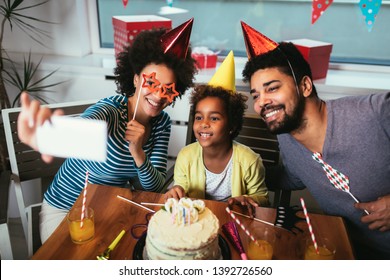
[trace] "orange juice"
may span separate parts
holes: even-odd
[[[259,246],[254,242],[249,242],[247,251],[248,258],[251,260],[271,260],[273,255],[273,248],[271,244],[267,241],[263,240],[257,240]]]
[[[93,239],[95,230],[94,227],[94,212],[92,208],[87,207],[84,213],[83,224],[81,228],[81,219],[82,207],[73,207],[67,215],[67,219],[69,228],[70,235],[73,242],[77,244],[82,244],[87,242]]]
[[[327,248],[324,246],[318,246],[318,250],[319,252],[317,255],[314,245],[308,245],[305,252],[304,259],[307,260],[333,260],[334,258],[334,252],[332,252]]]
[[[82,228],[80,225],[82,220],[71,221],[69,225],[70,235],[74,243],[81,244],[93,239],[94,235],[94,222],[91,218],[87,218],[83,220],[83,224]]]

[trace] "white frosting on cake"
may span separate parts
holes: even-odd
[[[207,208],[203,207],[202,211],[195,210],[197,213],[197,218],[193,217],[193,211],[189,207],[185,213],[192,213],[188,221],[188,216],[184,215],[184,219],[177,219],[183,214],[177,209],[181,209],[181,205],[175,210],[171,208],[167,211],[162,209],[156,212],[151,219],[148,226],[144,257],[151,259],[220,259],[221,255],[218,240],[219,222],[216,216]],[[181,215],[176,215],[178,211]]]

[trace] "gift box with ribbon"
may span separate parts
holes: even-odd
[[[329,65],[329,61],[332,48],[332,44],[324,42],[307,39],[299,39],[295,40],[290,40],[299,50],[310,65],[312,72],[313,79],[319,79],[326,78]]]
[[[112,20],[114,31],[114,40],[115,56],[121,52],[123,48],[130,45],[139,32],[146,30],[162,28],[166,28],[170,30],[172,27],[172,20],[164,17],[152,15],[136,15],[132,16],[113,16]]]
[[[215,68],[217,63],[217,58],[218,54],[212,51],[205,47],[194,47],[192,51],[192,56],[196,61],[197,67],[200,69],[211,68]]]

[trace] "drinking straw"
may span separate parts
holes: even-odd
[[[309,230],[311,238],[313,242],[313,244],[317,254],[319,254],[318,246],[316,241],[315,237],[308,214],[305,204],[305,203],[302,197],[301,196],[300,200],[303,210],[306,220]]]
[[[142,205],[131,200],[126,198],[119,195],[117,195],[117,197],[130,203],[132,203],[132,204],[144,209],[150,212],[154,213],[155,211]]]
[[[273,223],[262,220],[257,218],[253,218],[253,220],[266,224],[272,226],[276,226]],[[231,210],[231,212],[232,212],[237,215],[238,215],[251,219],[251,217],[247,215]]]
[[[80,229],[81,227],[82,229],[85,216],[86,201],[87,193],[88,181],[89,173],[90,172],[86,171],[85,181],[83,197],[82,206],[81,216]]]
[[[226,210],[230,215],[233,219],[242,229],[250,238],[255,244],[259,246],[259,244],[252,234],[249,232],[241,222],[229,208],[230,207],[226,207]]]
[[[145,205],[156,206],[164,206],[164,204],[159,203],[155,203],[141,202],[141,205]]]

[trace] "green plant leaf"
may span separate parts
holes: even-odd
[[[11,4],[11,0],[6,0],[3,5],[0,5],[0,13],[3,14],[4,18],[9,24],[12,32],[14,25],[18,26],[24,33],[34,41],[43,46],[44,46],[42,41],[43,37],[51,38],[50,34],[46,31],[33,25],[32,22],[37,22],[54,24],[54,22],[45,21],[39,18],[29,16],[22,13],[23,12],[30,9],[41,6],[45,4],[51,0],[46,0],[32,5],[20,6],[27,1],[21,0],[14,0]]]
[[[24,91],[28,92],[30,94],[34,93],[49,92],[54,92],[50,89],[53,87],[64,83],[64,81],[53,83],[48,84],[44,84],[45,81],[55,73],[59,70],[57,69],[51,72],[39,79],[35,81],[36,71],[37,73],[42,61],[42,57],[36,65],[31,61],[31,53],[29,53],[28,58],[24,58],[23,69],[23,76],[20,75],[14,62],[10,60],[10,69],[8,70],[5,69],[3,70],[5,74],[4,80],[16,87],[19,91],[19,93],[13,101],[12,106],[13,107],[17,104],[20,98],[20,94]],[[34,95],[34,97],[46,103],[47,103],[43,98],[38,96],[39,95]]]

